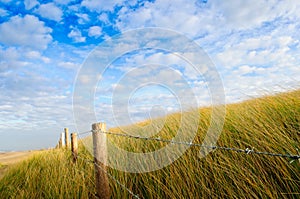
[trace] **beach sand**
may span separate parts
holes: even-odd
[[[5,172],[9,169],[10,166],[23,160],[24,160],[30,156],[37,151],[21,151],[19,152],[10,152],[0,153],[0,179],[4,176]]]

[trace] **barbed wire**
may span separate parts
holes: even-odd
[[[83,132],[80,133],[77,133],[78,136],[90,133],[93,131],[91,130]]]
[[[215,150],[216,149],[228,151],[233,151],[239,153],[261,155],[263,155],[275,157],[290,158],[293,160],[289,162],[291,163],[298,159],[300,163],[300,154],[298,150],[299,149],[295,149],[298,151],[298,155],[292,154],[286,154],[274,153],[263,151],[255,151],[254,148],[247,148],[245,149],[229,147],[221,146],[213,146],[205,145],[197,143],[180,141],[171,140],[167,139],[163,139],[159,137],[147,137],[139,135],[133,135],[121,133],[115,133],[106,131],[98,130],[91,130],[83,132],[77,134],[81,135],[89,133],[99,132],[99,133],[130,138],[137,139],[148,140],[167,143],[173,144],[182,145],[193,147],[198,147],[207,148]],[[93,160],[86,158],[83,157],[77,154],[77,158],[81,159],[87,162],[92,163],[95,165],[105,173],[111,179],[115,182],[125,190],[133,197],[139,199],[141,199],[139,195],[135,194],[121,182],[115,177],[104,169]]]
[[[90,159],[84,158],[80,156],[76,156],[83,160],[87,162],[93,163],[94,164],[100,169],[104,172],[113,180],[125,190],[132,196],[137,199],[142,199],[138,196],[140,195],[135,194],[128,188],[112,175],[105,170],[99,165],[94,161]]]
[[[233,151],[239,153],[244,153],[248,155],[249,154],[262,155],[275,157],[290,158],[294,160],[299,160],[300,162],[300,154],[298,155],[292,154],[286,154],[274,153],[262,151],[255,151],[254,148],[250,149],[250,148],[243,149],[237,148],[228,147],[220,146],[214,146],[204,145],[196,143],[171,140],[159,138],[155,138],[140,136],[118,133],[106,132],[99,130],[93,130],[90,132],[99,132],[105,134],[130,138],[146,140],[150,140],[155,141],[168,143],[173,144],[183,145],[190,146],[206,148],[223,150],[228,151]]]
[[[140,195],[135,194],[128,188],[117,179],[112,175],[102,168],[101,166],[94,162],[94,164],[104,172],[112,179],[124,189],[128,191],[126,192],[129,192],[134,198],[141,199],[139,196]]]

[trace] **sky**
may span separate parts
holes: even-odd
[[[176,0],[172,1],[162,0],[143,1],[139,0],[110,0],[56,0],[52,1],[42,0],[0,0],[0,151],[36,149],[54,147],[64,127],[69,127],[71,132],[81,130],[76,125],[83,122],[85,108],[75,103],[75,114],[74,110],[74,92],[83,85],[89,82],[94,75],[96,80],[92,86],[94,97],[92,101],[96,119],[107,122],[109,127],[131,123],[152,117],[157,117],[180,110],[185,104],[180,101],[190,101],[185,105],[204,106],[212,104],[211,96],[213,91],[209,89],[209,85],[204,68],[198,74],[184,57],[194,57],[188,52],[179,51],[180,43],[173,42],[170,38],[165,40],[175,47],[170,50],[138,48],[125,42],[117,43],[122,35],[131,35],[130,39],[148,42],[148,39],[153,39],[154,33],[140,37],[134,37],[135,33],[144,28],[159,28],[164,33],[180,35],[182,40],[197,44],[203,50],[201,60],[210,60],[221,81],[226,103],[231,103],[267,94],[300,88],[300,63],[300,2],[292,0],[263,0],[259,1],[247,0]],[[103,47],[108,44],[115,47],[110,49],[115,56],[101,74],[96,66],[89,73],[85,73],[93,54],[107,53]],[[84,124],[90,127],[90,122]],[[117,52],[124,52],[121,56]],[[192,95],[193,100],[189,100]]]

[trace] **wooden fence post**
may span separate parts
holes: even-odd
[[[57,148],[60,148],[58,149],[62,148],[62,141],[60,137]]]
[[[59,144],[59,148],[62,148],[63,146],[63,133],[60,134]]]
[[[78,154],[78,147],[77,138],[77,134],[75,133],[71,133],[71,149],[73,158],[73,162],[76,163]]]
[[[104,123],[96,123],[92,125],[93,134],[92,132],[93,142],[94,157],[95,177],[95,182],[96,186],[97,196],[102,199],[109,199],[110,197],[109,183],[107,174],[107,170],[105,165],[107,160],[107,153],[106,138],[106,134],[104,134],[98,131],[106,131],[106,124]]]
[[[63,148],[65,144],[63,141],[64,139],[64,133],[61,133],[60,137],[61,136],[60,138],[61,142],[61,147]]]
[[[62,140],[63,139],[62,136],[63,136],[61,132],[59,140],[55,148],[59,149],[62,148],[63,145]]]
[[[69,132],[68,128],[64,128],[65,136],[65,144],[66,148],[69,148]]]

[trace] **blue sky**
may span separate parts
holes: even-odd
[[[299,64],[300,60],[300,2],[292,0],[264,0],[260,1],[246,0],[210,0],[206,1],[194,0],[189,1],[181,0],[168,1],[164,0],[149,1],[133,0],[126,1],[120,0],[105,1],[101,0],[63,0],[49,1],[27,0],[23,1],[13,0],[0,0],[0,144],[0,150],[19,150],[41,148],[54,146],[63,127],[69,127],[73,131],[77,131],[73,116],[72,97],[77,74],[92,50],[102,42],[112,38],[116,35],[136,28],[157,27],[177,32],[196,42],[207,54],[217,68],[223,83],[227,103],[234,102],[268,93],[299,88],[300,70]],[[182,75],[193,88],[199,106],[210,105],[209,96],[204,80],[194,76],[193,71],[188,70],[184,61],[173,54],[159,51],[137,51],[119,58],[110,66],[96,90],[95,107],[97,118],[112,121],[112,108],[111,100],[113,91],[126,85],[117,78],[131,71],[136,66],[142,66],[152,62],[161,67],[154,67],[152,72],[156,71],[156,80],[163,79],[175,85],[176,81],[164,71],[163,66],[167,65]],[[132,121],[139,121],[152,115],[157,116],[178,110],[179,106],[172,92],[154,84],[142,88],[133,93],[129,104]],[[110,126],[116,125],[111,121]]]

